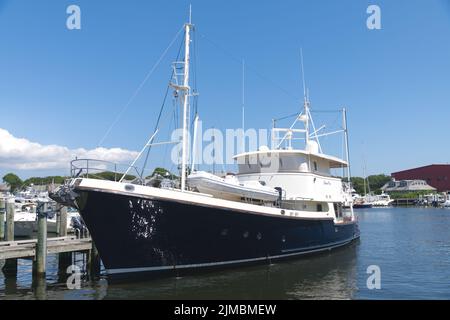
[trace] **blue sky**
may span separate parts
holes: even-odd
[[[205,126],[223,129],[240,127],[241,121],[241,58],[246,60],[246,128],[269,128],[272,119],[299,111],[302,94],[300,63],[300,47],[304,51],[306,77],[313,109],[337,109],[345,106],[348,110],[352,172],[359,176],[366,161],[368,174],[385,173],[433,163],[446,163],[450,161],[450,150],[447,146],[450,136],[450,0],[390,1],[373,0],[315,1],[164,1],[48,0],[42,1],[0,0],[0,127],[14,136],[44,145],[58,145],[73,150],[81,148],[94,149],[144,78],[186,20],[189,4],[193,5],[193,21],[196,26],[196,73],[200,95],[199,110]],[[153,130],[170,73],[170,64],[177,55],[178,41],[169,52],[105,140],[102,147],[139,151]],[[66,8],[72,4],[80,6],[82,14],[82,29],[69,31],[66,27]],[[381,7],[382,30],[368,30],[366,26],[367,8],[371,3]],[[68,172],[62,169],[30,170],[16,170],[3,166],[0,175],[14,170],[24,177]],[[163,165],[165,149],[152,151],[150,167]],[[160,140],[167,140],[168,130],[161,134]]]

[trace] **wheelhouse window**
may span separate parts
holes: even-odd
[[[318,171],[318,166],[316,161],[315,160],[313,164],[314,166],[314,171]]]

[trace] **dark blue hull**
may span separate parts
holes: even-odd
[[[205,269],[222,268],[245,264],[268,263],[276,260],[296,257],[301,255],[329,250],[348,244],[359,237],[358,223],[334,224],[333,220],[318,220],[267,216],[196,205],[190,205],[177,202],[146,199],[124,195],[97,191],[76,191],[81,194],[77,201],[82,216],[90,231],[98,249],[103,263],[109,274],[115,277],[127,277],[131,275],[177,275]]]

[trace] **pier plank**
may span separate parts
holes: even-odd
[[[92,242],[91,238],[79,239],[75,237],[62,237],[58,238],[49,238],[47,241],[47,254],[63,253],[72,252],[87,251],[92,249]],[[0,242],[0,260],[9,259],[15,259],[35,257],[36,253],[37,239],[32,240],[14,241],[4,242]]]

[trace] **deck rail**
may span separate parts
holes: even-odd
[[[110,180],[112,179],[116,182],[120,180],[124,174],[124,172],[132,172],[132,175],[136,174],[135,177],[141,181],[144,179],[138,167],[103,160],[91,159],[78,159],[71,161],[70,166],[71,178],[76,178],[80,177],[93,178],[103,180]],[[105,172],[108,175],[105,178]],[[131,173],[127,174],[131,176]]]

